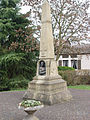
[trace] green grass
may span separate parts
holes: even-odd
[[[75,86],[68,86],[68,88],[79,89],[86,90],[90,90],[90,85],[77,85]],[[13,89],[15,90],[9,90],[12,91],[26,91],[28,89],[15,89],[17,90]],[[9,92],[7,91],[0,91],[1,92]]]
[[[28,89],[11,89],[13,90],[9,90],[12,91],[26,91]]]
[[[79,89],[86,90],[90,90],[90,85],[77,85],[75,86],[68,86],[68,88]]]
[[[28,89],[11,89],[13,90],[4,91],[0,91],[1,92],[8,92],[13,91],[11,92],[16,91],[26,91]]]

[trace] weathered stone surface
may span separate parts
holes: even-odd
[[[57,76],[58,74],[57,65],[55,60],[53,59],[45,59],[44,61],[46,65],[46,73],[45,77],[47,76],[51,77],[49,76]],[[39,64],[41,60],[39,60],[37,64],[37,76],[41,77],[43,76],[39,76]]]
[[[58,76],[54,77],[49,77],[50,76],[46,77],[41,77],[43,78],[39,77],[35,77],[33,81],[29,83],[28,89],[27,93],[28,99],[33,99],[31,98],[42,101],[44,104],[49,104],[49,105],[58,103],[71,99],[71,95],[69,91],[67,89],[67,85],[65,81]],[[37,80],[36,80],[37,78],[41,78]]]
[[[23,109],[28,115],[22,120],[40,120],[33,114],[38,110],[39,110],[44,107],[44,105],[40,105],[40,106],[31,107],[23,108]]]
[[[32,90],[30,91],[27,92],[27,93],[29,97],[28,98],[28,99],[32,99],[30,98],[36,99],[41,101],[45,104],[52,105],[52,104],[56,104],[61,102],[66,101],[70,99],[71,99],[70,92],[69,91],[65,91],[64,89],[64,91],[51,93],[49,91],[48,95],[47,93],[40,92],[36,92]]]
[[[51,17],[50,6],[48,2],[46,1],[48,0],[45,0],[42,6],[42,16],[41,20],[42,20],[41,32],[40,45],[40,54],[39,58],[42,59],[46,59],[44,58],[48,59],[49,57],[49,59],[53,58],[54,60],[54,50],[53,37],[52,30]]]
[[[39,61],[37,63],[37,73],[35,77],[33,79],[28,85],[28,90],[27,92],[24,96],[24,98],[30,99],[34,99],[42,101],[45,104],[50,104],[48,105],[59,103],[65,100],[67,100],[71,99],[71,95],[70,93],[67,89],[67,85],[65,81],[58,75],[57,65],[55,60],[54,59],[54,47],[53,40],[52,29],[51,18],[50,7],[49,3],[45,0],[42,6],[42,22],[41,33],[40,48],[40,52]]]

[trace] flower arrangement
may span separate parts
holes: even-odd
[[[19,104],[19,108],[22,107],[26,108],[29,107],[33,107],[42,105],[43,104],[39,101],[33,100],[24,100],[20,103]]]
[[[27,114],[27,118],[26,116],[25,120],[39,120],[34,114],[36,111],[44,107],[44,106],[40,101],[32,100],[24,100],[20,103],[19,104],[18,108],[24,110]]]

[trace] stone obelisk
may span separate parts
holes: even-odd
[[[33,79],[28,85],[28,89],[25,96],[28,98],[26,99],[33,99],[42,101],[45,104],[49,104],[49,105],[62,102],[62,101],[71,99],[71,95],[69,91],[67,89],[67,85],[65,81],[58,75],[57,65],[55,60],[54,59],[54,46],[53,39],[52,28],[50,6],[47,0],[46,0],[43,2],[42,9],[42,23],[41,30],[40,47],[40,53],[39,60],[37,64],[37,71],[36,75]]]

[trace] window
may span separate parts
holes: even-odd
[[[68,60],[63,60],[63,66],[68,66]]]
[[[77,60],[72,60],[71,62],[71,66],[76,69],[78,68],[78,64]]]

